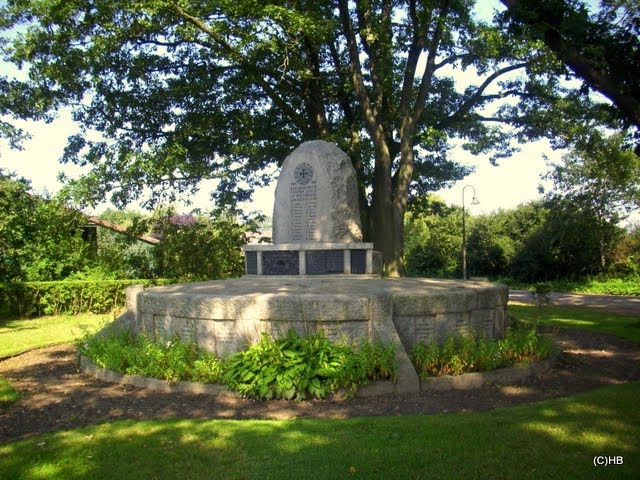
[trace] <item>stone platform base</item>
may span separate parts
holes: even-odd
[[[317,277],[253,277],[156,287],[143,290],[141,286],[130,287],[127,293],[130,323],[134,331],[163,336],[179,335],[184,340],[194,340],[204,348],[219,355],[233,353],[258,340],[263,332],[276,336],[284,335],[292,327],[302,336],[322,329],[331,340],[349,339],[357,341],[362,338],[396,344],[396,362],[399,368],[396,390],[401,394],[420,391],[420,383],[407,353],[416,342],[443,341],[447,335],[457,332],[483,331],[488,337],[500,337],[505,330],[508,287],[504,285],[472,281],[454,281],[412,278],[390,279],[338,275]]]

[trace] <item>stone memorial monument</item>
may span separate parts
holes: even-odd
[[[312,243],[351,243],[362,242],[362,234],[358,198],[356,173],[348,156],[335,145],[321,140],[305,142],[285,159],[276,185],[273,218],[273,240],[275,244]]]
[[[250,275],[281,275],[380,274],[382,269],[381,255],[373,250],[373,244],[363,242],[359,208],[356,173],[348,156],[335,145],[321,140],[305,142],[285,159],[276,186],[273,216],[273,245],[248,245],[244,247],[246,263],[245,272]]]
[[[132,332],[167,338],[177,335],[221,356],[227,355],[258,341],[263,333],[279,336],[292,329],[303,335],[320,330],[331,340],[348,339],[355,342],[364,339],[393,343],[398,374],[397,383],[387,385],[387,392],[411,393],[420,391],[422,386],[407,354],[417,342],[443,342],[447,335],[457,332],[478,331],[490,338],[503,336],[507,318],[508,287],[487,282],[408,278],[391,279],[380,277],[381,258],[370,243],[362,242],[355,173],[347,156],[334,145],[321,141],[303,143],[284,162],[276,188],[274,212],[274,245],[245,245],[246,274],[241,278],[179,284],[145,289],[140,285],[129,287],[127,294],[128,310],[116,323],[127,326]]]

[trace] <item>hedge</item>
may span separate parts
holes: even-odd
[[[125,306],[126,302],[126,288],[131,285],[140,284],[147,286],[172,284],[177,281],[168,279],[138,279],[140,280],[62,281],[11,283],[0,283],[0,316],[6,317],[11,316],[29,317],[45,315],[74,315],[86,312],[101,314],[108,313]]]

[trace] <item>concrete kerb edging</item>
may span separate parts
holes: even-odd
[[[81,355],[79,358],[79,367],[82,372],[92,376],[100,380],[123,385],[129,385],[140,388],[167,393],[179,393],[202,394],[217,396],[229,396],[237,398],[241,398],[239,394],[228,390],[224,385],[218,384],[208,384],[182,381],[178,382],[171,382],[163,380],[136,375],[121,374],[110,370],[97,367],[88,357]]]
[[[492,371],[467,373],[456,376],[445,376],[429,378],[425,380],[419,381],[419,392],[430,392],[452,390],[470,390],[482,387],[486,384],[507,384],[523,380],[529,376],[544,372],[553,366],[559,352],[543,361],[536,362],[526,367],[506,368]],[[80,371],[103,381],[168,393],[175,392],[216,396],[224,396],[238,399],[242,396],[220,384],[206,384],[194,382],[173,382],[136,375],[128,375],[97,367],[88,357],[81,355],[79,359]],[[355,396],[361,398],[380,396],[398,393],[402,394],[413,393],[413,389],[409,390],[399,389],[397,384],[387,381],[377,381],[361,387],[355,392]]]
[[[473,372],[455,376],[447,375],[429,378],[421,380],[420,388],[422,392],[430,392],[452,390],[470,390],[481,387],[487,384],[497,385],[514,383],[525,379],[530,376],[541,373],[551,368],[555,362],[557,355],[556,354],[544,360],[533,363],[525,367],[516,367],[499,369],[485,372]]]

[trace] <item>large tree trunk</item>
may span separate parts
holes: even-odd
[[[389,149],[384,139],[378,138],[374,142],[376,146],[376,156],[372,197],[372,204],[370,214],[372,222],[374,248],[382,253],[384,264],[384,276],[399,277],[403,273],[398,267],[396,259],[395,234],[396,226],[394,220],[393,195],[391,176],[391,167],[392,161]]]
[[[392,170],[392,156],[388,140],[388,136],[378,111],[372,103],[367,90],[363,76],[358,45],[349,13],[348,0],[338,0],[340,16],[348,48],[351,80],[361,111],[367,131],[374,145],[375,153],[374,179],[370,215],[373,238],[374,248],[382,253],[384,264],[384,275],[389,276],[399,276],[401,271],[394,259],[396,249],[394,243],[395,238],[394,229]]]

